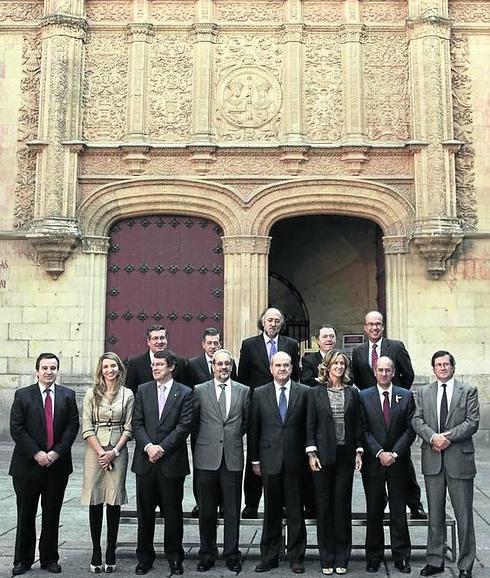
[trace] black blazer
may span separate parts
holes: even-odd
[[[410,357],[403,343],[400,341],[389,339],[383,337],[379,357],[383,356],[387,356],[391,358],[395,365],[395,374],[393,378],[393,384],[406,389],[410,389],[414,379],[414,372]],[[376,385],[376,378],[368,360],[369,352],[369,341],[353,349],[352,360],[352,370],[354,383],[358,388],[362,390]]]
[[[280,473],[283,467],[287,473],[297,474],[304,471],[306,464],[305,444],[306,438],[306,418],[308,386],[292,381],[287,412],[284,424],[280,417],[276,396],[274,382],[269,383],[256,389],[252,398],[251,414],[248,440],[250,461],[260,462],[262,473],[266,475],[272,475]]]
[[[137,357],[130,358],[127,363],[126,387],[132,390],[135,395],[139,385],[153,380],[153,375],[151,366],[151,362],[149,350]],[[185,383],[186,375],[186,362],[184,359],[178,358],[175,368],[172,374],[176,381]]]
[[[393,386],[390,423],[386,426],[383,415],[377,387],[369,388],[361,392],[361,401],[364,444],[363,467],[363,474],[370,476],[384,476],[385,468],[381,465],[376,455],[381,450],[394,452],[398,454],[396,461],[389,469],[393,475],[402,476],[407,476],[410,468],[410,448],[415,439],[415,433],[411,424],[415,409],[414,399],[412,393],[403,388]]]
[[[272,378],[269,368],[270,364],[263,334],[248,338],[242,342],[238,370],[238,381],[248,386],[252,389],[270,382]],[[291,338],[279,335],[278,340],[278,351],[282,351],[287,353],[291,356],[293,368],[291,378],[294,382],[299,379],[299,349],[298,342]]]
[[[301,362],[301,382],[308,385],[316,385],[319,383],[314,380],[318,376],[318,366],[323,362],[323,358],[319,350],[316,352],[308,353],[303,356]]]
[[[132,471],[137,474],[142,475],[148,474],[152,467],[158,467],[166,477],[182,477],[190,473],[186,440],[191,430],[193,411],[193,394],[190,388],[175,381],[169,391],[161,419],[158,416],[157,383],[153,380],[139,386],[136,395],[133,416],[133,432],[136,443],[132,466]],[[162,458],[152,465],[144,449],[148,443],[159,444],[165,452]]]
[[[190,387],[194,387],[195,385],[209,381],[213,376],[211,375],[205,354],[204,353],[200,355],[190,359],[187,364],[186,371],[187,376],[185,382]],[[233,361],[231,376],[232,381],[237,381],[236,363]]]
[[[334,420],[326,386],[321,384],[311,389],[308,394],[307,415],[307,437],[306,446],[316,446],[319,460],[322,465],[332,465],[336,463],[336,457],[337,445]],[[345,442],[346,449],[354,467],[356,449],[362,446],[361,407],[359,390],[353,386],[345,386],[344,408]]]
[[[10,465],[9,474],[15,477],[27,479],[38,479],[46,468],[39,465],[32,457],[39,451],[48,451],[47,447],[46,430],[44,422],[44,407],[38,383],[16,390],[10,416],[10,432],[15,445]],[[55,385],[54,414],[54,445],[52,449],[59,454],[59,458],[49,467],[51,475],[67,476],[73,472],[71,452],[71,447],[77,435],[79,427],[79,415],[74,391],[63,386]]]

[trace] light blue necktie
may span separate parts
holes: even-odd
[[[285,393],[286,388],[283,386],[280,388],[281,392],[279,398],[279,402],[278,406],[281,419],[284,424],[286,416],[287,410],[287,401]]]
[[[269,343],[270,347],[269,352],[269,360],[272,360],[273,354],[274,356],[277,352],[277,349],[276,344],[274,340],[270,340]]]

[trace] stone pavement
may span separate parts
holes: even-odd
[[[89,571],[91,548],[88,520],[88,509],[79,504],[82,480],[83,442],[79,441],[74,447],[74,462],[75,470],[69,481],[61,517],[60,540],[60,563],[63,569],[62,576],[68,578],[87,577],[92,575]],[[477,543],[477,559],[473,573],[476,578],[490,577],[490,453],[487,446],[482,444],[477,448],[478,474],[475,484],[475,520]],[[10,478],[7,473],[13,444],[0,443],[0,576],[10,576],[15,536],[16,517],[15,496]],[[258,577],[254,572],[259,552],[255,546],[259,545],[261,528],[243,527],[240,540],[248,546],[242,549],[244,578]],[[119,548],[117,554],[117,568],[115,578],[134,577],[135,558],[134,545]],[[160,544],[157,548],[159,553],[153,569],[147,576],[153,578],[169,575],[168,566],[162,555],[163,526],[156,526],[156,539]],[[357,578],[366,576],[364,550],[356,549],[353,554],[347,575]],[[186,548],[187,556],[184,562],[185,576],[204,577],[196,571],[198,549],[194,544]],[[321,577],[318,555],[316,549],[309,549],[305,560],[306,578]],[[353,512],[365,511],[364,498],[360,476],[355,475]],[[424,551],[413,549],[411,563],[413,576],[418,576],[420,570],[425,564]],[[120,527],[119,542],[134,542],[136,538],[136,525],[125,525]],[[391,555],[387,552],[385,565],[381,566],[379,574],[370,576],[402,576],[393,566]],[[229,578],[231,574],[221,559],[215,568],[206,573],[209,578],[224,577]],[[412,545],[425,545],[426,528],[411,528]],[[128,472],[128,492],[130,501],[126,508],[135,509],[135,482],[133,473]],[[198,526],[184,526],[184,540],[188,543],[198,543]],[[282,562],[279,568],[266,574],[270,578],[293,576],[286,562]],[[189,511],[193,505],[191,478],[187,476],[184,509]],[[50,575],[41,570],[37,561],[26,577],[30,578],[43,577]],[[354,544],[364,544],[365,528],[354,528]],[[447,560],[445,576],[459,576],[454,563]],[[308,530],[309,542],[316,544],[316,529],[311,526]],[[413,455],[415,466],[419,469],[420,456],[418,448],[414,446]],[[419,483],[424,481],[419,472]]]

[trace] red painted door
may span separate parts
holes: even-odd
[[[146,330],[151,324],[160,323],[167,327],[169,346],[179,357],[197,355],[201,350],[201,336],[204,329],[211,326],[222,330],[224,273],[221,236],[223,231],[213,222],[198,217],[159,215],[121,220],[113,225],[110,231],[110,249],[108,261],[106,323],[106,350],[114,351],[124,359],[142,353],[146,348]]]

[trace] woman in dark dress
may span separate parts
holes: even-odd
[[[309,466],[313,473],[317,513],[317,535],[322,571],[326,575],[346,573],[351,553],[352,541],[351,508],[353,478],[354,470],[360,470],[362,465],[362,446],[360,399],[359,391],[355,386],[349,385],[348,371],[349,359],[343,352],[335,349],[328,352],[319,368],[319,385],[309,390],[307,417],[307,451],[309,459]]]

